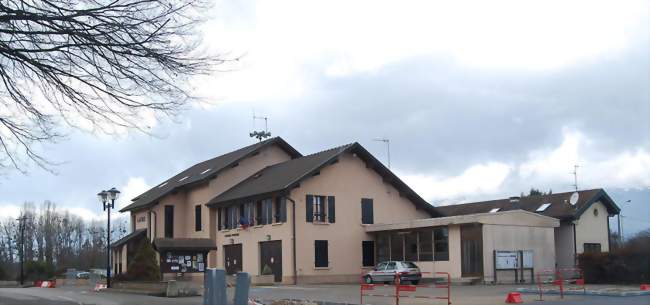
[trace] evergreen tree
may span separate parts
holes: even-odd
[[[133,260],[128,266],[127,272],[129,280],[148,281],[159,281],[161,278],[160,269],[156,257],[156,253],[148,239],[143,239],[140,243],[136,254]]]

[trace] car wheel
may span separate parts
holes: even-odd
[[[419,280],[415,280],[410,282],[414,285],[418,285],[419,284]]]
[[[372,276],[366,275],[364,279],[366,284],[372,284],[373,282],[372,278],[370,277]]]

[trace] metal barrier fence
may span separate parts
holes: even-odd
[[[395,298],[395,305],[400,305],[400,298],[430,299],[434,300],[438,299],[447,300],[447,305],[451,305],[451,281],[450,274],[446,272],[434,272],[438,275],[444,275],[447,281],[442,284],[438,283],[431,285],[422,284],[418,285],[405,285],[401,284],[400,275],[402,274],[394,274],[394,285],[387,284],[374,284],[360,283],[360,304],[364,304],[363,301],[364,296],[371,297],[388,297]],[[445,289],[446,295],[442,296],[409,295],[403,295],[402,292],[416,292],[418,288],[432,288]],[[366,291],[375,291],[375,288],[380,287],[389,287],[394,286],[394,292],[376,293],[369,293]]]
[[[543,285],[546,283],[558,287],[561,299],[563,299],[565,290],[568,288],[575,287],[582,290],[586,295],[586,288],[583,271],[579,268],[561,268],[557,269],[546,269],[536,273],[536,279],[539,295],[539,301],[543,300]],[[541,276],[546,276],[546,282]]]

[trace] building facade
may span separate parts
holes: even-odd
[[[271,276],[275,282],[287,284],[357,282],[360,276],[382,260],[414,260],[426,272],[445,271],[455,279],[472,278],[490,282],[509,279],[513,273],[498,271],[494,264],[498,251],[527,251],[535,268],[552,268],[557,265],[574,265],[576,254],[586,251],[608,251],[608,217],[618,213],[618,208],[602,190],[583,191],[576,205],[564,206],[570,193],[541,198],[539,203],[529,198],[503,200],[435,208],[423,199],[359,144],[354,143],[304,156],[280,138],[273,138],[194,165],[137,197],[121,212],[130,212],[133,232],[113,245],[113,267],[116,274],[127,272],[135,244],[142,239],[151,242],[157,251],[163,278],[182,278],[200,281],[205,268],[223,268],[230,274],[242,271],[250,273],[255,281]],[[546,203],[551,203],[542,211],[534,211]]]

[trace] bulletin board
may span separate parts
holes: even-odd
[[[168,251],[161,253],[160,259],[160,266],[163,273],[200,273],[204,272],[207,266],[207,252],[180,252]]]

